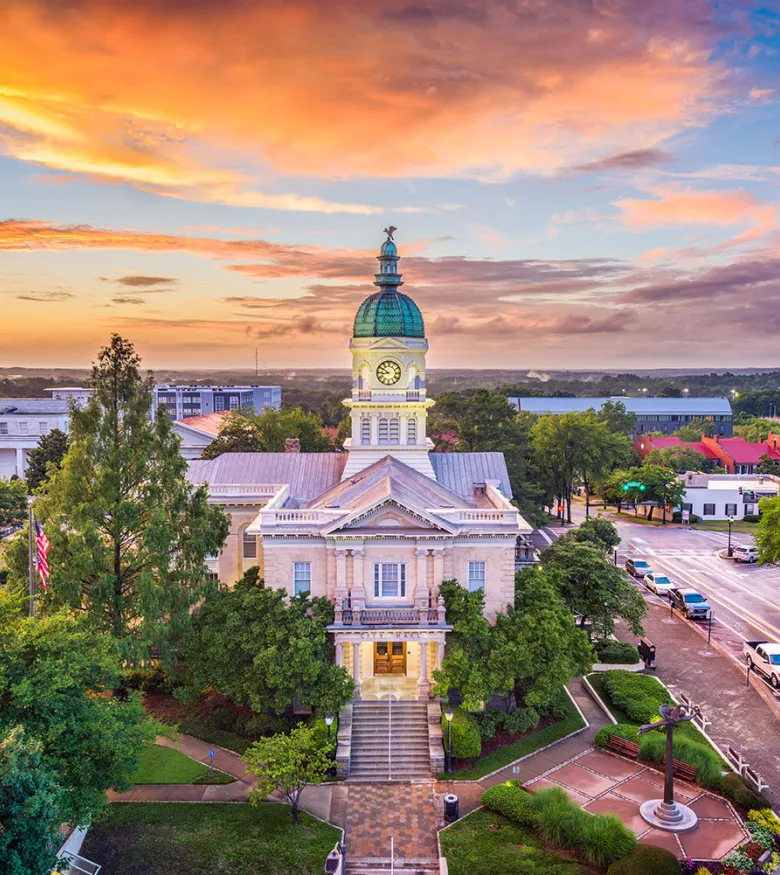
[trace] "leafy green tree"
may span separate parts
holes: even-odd
[[[770,419],[764,419],[756,417],[751,417],[743,415],[738,425],[736,420],[740,417],[735,417],[735,423],[733,427],[733,433],[734,437],[740,437],[751,443],[760,443],[766,441],[770,432],[776,432],[779,430],[777,421]]]
[[[626,493],[623,489],[624,484],[630,480],[629,474],[628,470],[616,469],[603,482],[600,486],[600,493],[607,504],[615,505],[618,513],[620,513],[623,505],[627,499]]]
[[[778,474],[778,462],[774,459],[770,457],[768,453],[764,453],[759,457],[759,461],[754,469],[754,473],[759,474]]]
[[[560,585],[556,578],[556,572],[542,568],[521,570],[516,576],[514,605],[510,605],[505,613],[499,613],[492,631],[488,665],[494,690],[506,698],[513,696],[516,707],[548,705],[558,690],[574,676],[589,671],[593,660],[587,635],[575,626],[573,614],[560,600]]]
[[[313,726],[300,725],[287,734],[278,734],[255,742],[244,754],[243,760],[249,771],[257,777],[256,785],[249,795],[251,804],[259,804],[272,792],[277,791],[290,806],[293,824],[298,825],[301,794],[306,786],[320,784],[325,781],[332,762],[330,756],[334,742],[330,748],[321,739]]]
[[[61,468],[49,478],[46,494],[36,501],[36,511],[51,543],[48,603],[63,604],[87,617],[95,632],[109,634],[120,642],[125,658],[134,663],[148,658],[150,646],[158,648],[165,660],[189,624],[191,608],[210,588],[204,557],[218,553],[227,535],[230,521],[220,508],[208,506],[206,487],[195,488],[185,480],[187,464],[179,452],[179,442],[166,415],[150,421],[153,379],[141,377],[138,357],[130,343],[114,334],[109,346],[101,350],[89,380],[93,393],[87,406],[72,410],[70,444]],[[26,568],[16,566],[13,572],[23,578]]]
[[[650,451],[643,461],[643,465],[663,466],[671,469],[677,473],[683,473],[687,471],[695,471],[702,472],[710,470],[712,462],[699,452],[688,447],[672,446],[661,449],[654,449]]]
[[[760,511],[761,515],[758,524],[755,540],[759,555],[759,563],[764,564],[777,564],[780,560],[780,497],[760,499]]]
[[[145,716],[140,700],[133,698],[123,700],[110,694],[119,686],[122,673],[118,647],[109,635],[97,635],[81,621],[61,612],[39,619],[19,618],[8,597],[1,597],[0,622],[0,734],[22,726],[27,739],[41,742],[42,763],[55,777],[63,792],[61,809],[62,822],[84,824],[105,805],[105,791],[110,788],[122,791],[129,788],[128,779],[137,766],[139,754],[155,739],[156,725]]]
[[[53,772],[43,763],[41,742],[26,737],[23,726],[17,726],[0,733],[0,858],[3,862],[3,875],[25,875],[50,872],[56,863],[60,838],[62,791]]]
[[[321,597],[310,599],[306,595],[289,598],[284,591],[266,588],[258,578],[256,569],[250,569],[232,590],[222,589],[210,594],[194,613],[192,630],[183,649],[184,660],[191,675],[191,682],[198,690],[210,685],[242,705],[247,704],[255,711],[281,713],[296,701],[319,712],[336,711],[353,696],[354,685],[345,668],[334,664],[333,646],[326,626],[334,621],[334,609],[329,600]]]
[[[662,508],[666,505],[672,509],[681,505],[685,495],[685,484],[679,480],[675,471],[667,467],[649,464],[645,464],[641,467],[629,469],[630,482],[640,482],[646,487],[642,492],[635,488],[628,491],[628,495],[633,499],[650,503],[648,519],[652,519],[655,506]]]
[[[598,412],[598,419],[605,423],[610,432],[628,437],[633,434],[636,426],[636,414],[632,412],[628,412],[625,405],[622,401],[617,401],[607,400],[602,405]]]
[[[28,486],[31,492],[38,489],[46,480],[49,475],[49,465],[53,465],[53,470],[58,470],[68,449],[68,438],[66,434],[58,429],[54,429],[39,439],[38,446],[29,452],[27,456],[27,466],[26,475]]]
[[[494,680],[488,664],[491,647],[491,627],[484,615],[484,592],[480,590],[470,592],[460,585],[457,580],[445,580],[440,587],[440,593],[443,599],[448,623],[454,628],[447,638],[445,655],[440,669],[432,672],[435,683],[433,694],[445,697],[453,687],[462,696],[464,708],[473,710],[489,699],[494,689]]]
[[[598,547],[606,554],[617,548],[621,540],[615,525],[606,519],[592,517],[583,521],[580,526],[566,534],[562,537],[579,542],[591,543]]]
[[[226,452],[284,452],[286,440],[290,438],[299,439],[301,452],[325,452],[334,450],[329,437],[323,433],[323,423],[318,415],[295,408],[274,409],[270,408],[258,414],[246,409],[233,411],[226,417],[217,438],[203,450],[202,459],[212,459]]]
[[[699,418],[694,418],[690,423],[682,426],[672,433],[684,441],[693,442],[701,441],[702,435],[710,437],[714,435],[715,430],[715,426],[713,422],[708,422]]]
[[[600,638],[610,636],[614,630],[615,618],[621,618],[627,622],[635,635],[642,634],[641,620],[646,616],[647,608],[644,599],[629,580],[626,572],[608,560],[600,547],[591,543],[565,539],[560,539],[540,554],[543,568],[554,572],[561,596],[571,610],[581,615],[583,624],[590,623],[594,635]]]
[[[17,479],[10,479],[0,478],[0,527],[23,524],[27,519],[27,489],[24,481]]]

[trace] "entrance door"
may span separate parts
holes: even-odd
[[[374,649],[374,674],[393,674],[406,675],[406,642],[376,642]]]

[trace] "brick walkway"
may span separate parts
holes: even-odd
[[[780,726],[771,709],[753,688],[747,688],[745,673],[730,659],[713,648],[707,648],[706,640],[685,621],[679,618],[670,619],[668,608],[651,605],[644,625],[646,634],[657,647],[657,676],[675,693],[685,693],[701,706],[703,714],[713,722],[706,731],[719,745],[728,743],[741,752],[749,764],[770,784],[765,793],[774,804],[780,804]],[[624,640],[635,643],[636,639],[623,626],[615,633]]]

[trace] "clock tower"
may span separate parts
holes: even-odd
[[[435,403],[425,395],[425,358],[428,348],[422,315],[414,301],[399,290],[403,283],[398,268],[399,257],[393,235],[396,229],[390,226],[378,257],[379,267],[374,284],[379,289],[361,304],[356,315],[351,343],[353,383],[351,398],[344,400],[351,414],[351,436],[343,443],[349,454],[342,479],[347,479],[389,454],[434,480],[435,475],[428,455],[433,445],[426,432],[427,409]]]

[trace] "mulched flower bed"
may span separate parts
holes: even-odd
[[[501,727],[497,728],[493,738],[481,739],[481,751],[479,757],[456,759],[457,770],[466,770],[474,767],[478,760],[499,749],[529,735],[540,732],[544,728],[560,721],[551,719],[543,716],[539,723],[534,729],[521,733],[510,733]]]

